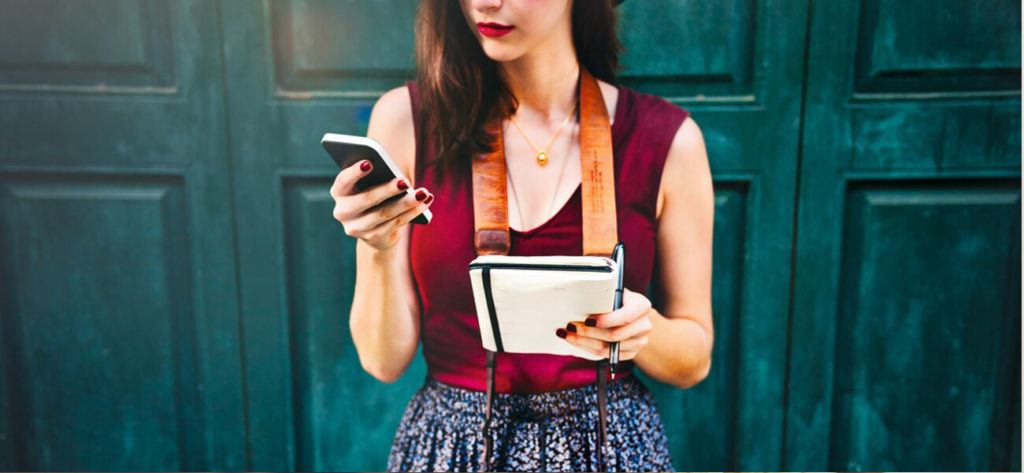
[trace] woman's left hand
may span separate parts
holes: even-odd
[[[623,288],[623,303],[620,309],[607,313],[590,315],[584,322],[571,322],[563,329],[558,329],[556,334],[573,345],[598,356],[609,357],[609,342],[619,342],[619,361],[633,359],[648,343],[648,335],[653,326],[647,314],[651,308],[651,303],[645,295]]]

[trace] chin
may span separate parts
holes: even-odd
[[[486,56],[495,61],[500,62],[506,62],[514,60],[520,57],[522,53],[519,48],[511,47],[505,44],[496,44],[492,42],[484,41],[481,46]]]

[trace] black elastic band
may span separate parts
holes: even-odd
[[[490,266],[482,266],[482,280],[489,317],[493,336],[497,351],[504,352],[499,329],[495,306],[493,299],[491,285],[490,270]]]

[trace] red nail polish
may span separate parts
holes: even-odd
[[[417,201],[422,201],[426,198],[427,194],[424,190],[421,189],[416,192],[415,197]]]
[[[429,205],[432,201],[433,201],[434,197],[433,195],[429,195],[424,202],[424,203]]]
[[[594,327],[598,324],[597,323],[596,319],[589,318],[585,320],[585,325],[589,327]]]
[[[368,160],[364,160],[360,165],[360,170],[364,172],[368,172],[371,168],[371,164]]]
[[[556,335],[561,338],[566,338],[567,334],[566,330],[560,328],[556,330]]]
[[[397,181],[397,186],[399,190],[405,190],[409,188],[408,183],[404,180],[401,180]]]
[[[574,324],[570,323],[568,325],[567,323],[566,330],[568,330],[569,332],[576,333],[577,331],[577,329]]]

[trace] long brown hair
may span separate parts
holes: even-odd
[[[418,89],[424,115],[437,148],[436,160],[427,164],[436,166],[443,172],[469,169],[468,163],[471,156],[491,151],[492,136],[484,129],[486,124],[513,114],[518,104],[511,91],[499,76],[497,63],[488,57],[471,31],[457,0],[422,0],[418,9],[415,28]],[[618,18],[612,0],[574,0],[571,13],[572,35],[578,62],[596,78],[617,85],[616,72],[619,67],[619,55],[623,49],[616,30]]]

